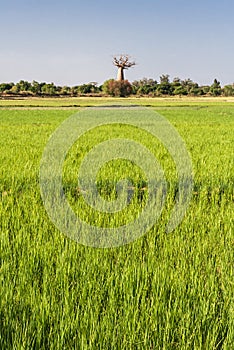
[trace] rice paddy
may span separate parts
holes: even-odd
[[[126,135],[141,143],[151,151],[163,167],[168,185],[168,192],[162,214],[153,227],[138,239],[126,245],[105,249],[82,245],[63,234],[50,219],[43,204],[40,191],[40,164],[44,149],[51,135],[61,123],[85,105],[96,105],[98,100],[76,101],[22,101],[0,101],[1,164],[0,175],[0,230],[1,234],[0,245],[0,349],[7,349],[208,349],[232,349],[234,342],[234,229],[233,219],[234,199],[234,102],[221,100],[148,100],[129,101],[145,105],[163,115],[178,131],[191,157],[193,167],[194,183],[191,202],[181,223],[171,233],[167,233],[165,228],[174,205],[177,186],[175,166],[169,154],[162,145],[144,132],[138,134],[134,128],[119,125],[99,127],[83,135],[68,152],[63,169],[63,184],[66,197],[74,211],[87,222],[102,227],[112,227],[128,223],[135,218],[144,207],[147,196],[147,181],[141,169],[125,160],[115,160],[106,164],[98,174],[97,183],[101,194],[108,202],[116,198],[115,185],[121,178],[129,178],[136,192],[125,211],[112,214],[97,213],[83,202],[82,190],[77,184],[77,173],[82,160],[95,144]],[[106,102],[115,103],[115,99]]]

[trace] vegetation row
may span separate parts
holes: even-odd
[[[131,83],[127,80],[118,81],[110,78],[101,85],[95,82],[74,86],[57,86],[53,83],[39,82],[35,81],[29,82],[21,79],[18,83],[0,83],[0,97],[3,98],[18,96],[81,96],[85,95],[94,96],[108,96],[125,97],[130,95],[155,97],[160,96],[225,96],[234,96],[234,83],[229,85],[222,86],[216,78],[211,85],[207,85],[201,86],[197,83],[189,79],[182,80],[177,77],[171,80],[168,74],[160,76],[159,82],[153,79],[144,78],[140,80],[136,80]]]

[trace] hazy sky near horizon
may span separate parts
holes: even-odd
[[[64,1],[56,0],[16,0],[6,1],[0,0],[0,82],[16,82],[21,79],[54,82],[59,85],[77,85],[94,81],[100,84],[110,78],[116,78],[116,69],[112,64],[112,56],[121,53],[127,53],[134,57],[138,64],[133,68],[125,71],[127,79],[131,81],[145,77],[159,81],[160,74],[169,74],[172,79],[177,76],[183,79],[190,78],[200,84],[211,84],[216,77],[223,85],[234,82],[234,0],[228,0],[144,0],[126,1],[120,0],[116,2],[108,0],[70,0]]]

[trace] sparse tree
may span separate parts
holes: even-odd
[[[128,55],[120,55],[118,56],[114,56],[113,59],[113,64],[117,67],[118,67],[117,81],[124,81],[124,70],[129,68],[137,64],[136,63],[135,61],[130,61],[130,56]]]
[[[160,84],[170,84],[170,78],[169,80],[170,76],[168,74],[164,74],[160,76]]]

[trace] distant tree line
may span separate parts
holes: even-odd
[[[174,78],[171,82],[169,75],[162,75],[159,82],[153,79],[144,78],[141,80],[136,80],[131,83],[127,80],[119,81],[112,79],[107,80],[100,86],[95,82],[69,87],[71,86],[57,86],[53,83],[40,83],[36,81],[30,82],[22,80],[17,83],[0,83],[0,96],[3,98],[9,96],[43,96],[47,97],[64,96],[109,96],[124,97],[129,95],[154,97],[161,96],[234,96],[234,84],[226,85],[223,88],[220,83],[216,78],[213,83],[214,84],[201,86],[190,79],[181,80],[180,78]]]
[[[40,83],[36,81],[31,82],[20,80],[17,84],[11,83],[0,83],[0,95],[12,95],[35,96],[76,96],[94,93],[101,93],[100,87],[97,86],[97,83],[94,82],[77,86],[70,87],[68,86],[57,86],[53,83],[46,83],[44,82]]]

